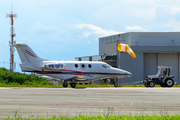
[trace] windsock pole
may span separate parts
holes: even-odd
[[[118,50],[118,61],[119,59],[118,63],[118,67],[120,70],[120,52]],[[121,79],[119,78],[118,77],[116,81],[118,84],[119,87],[121,83]],[[120,40],[117,40],[117,47],[120,43]],[[118,36],[120,37],[120,33]]]

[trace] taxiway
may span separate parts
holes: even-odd
[[[7,116],[13,117],[16,110],[21,117],[35,116],[50,117],[54,115],[59,116],[71,116],[83,114],[88,115],[98,115],[117,114],[115,115],[122,114],[146,114],[150,115],[155,114],[180,114],[180,88],[84,88],[80,89],[64,88],[0,88],[0,118],[7,118]]]

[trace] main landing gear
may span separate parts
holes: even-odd
[[[74,88],[76,87],[76,83],[71,83],[71,87]]]
[[[64,88],[67,88],[68,87],[68,83],[66,82],[64,82],[63,85]],[[75,88],[76,87],[76,83],[70,83],[72,88]]]
[[[64,82],[63,85],[63,87],[66,87],[64,88],[68,87],[68,83],[66,82]]]

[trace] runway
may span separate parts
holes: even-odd
[[[151,115],[155,113],[159,115],[160,114],[180,114],[180,88],[86,88],[82,89],[62,88],[0,88],[0,119],[5,118],[8,116],[13,117],[16,110],[21,117],[36,116],[50,117],[54,115],[59,116],[72,116],[76,115],[78,116],[83,114],[88,115],[107,115],[112,113],[116,115],[121,114],[146,114]]]

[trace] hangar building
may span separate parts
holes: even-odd
[[[180,84],[180,32],[130,32],[126,33],[123,33],[115,35],[104,37],[99,38],[99,56],[75,57],[77,58],[74,59],[81,61],[85,60],[94,61],[93,57],[97,59],[94,60],[101,60],[108,63],[109,64],[114,67],[120,68],[128,71],[132,73],[134,75],[133,76],[129,78],[125,78],[121,79],[121,84],[127,83],[131,83],[144,80],[146,75],[155,75],[157,72],[157,66],[161,66],[160,65],[172,67],[171,74],[175,76],[174,81],[178,84]],[[133,59],[128,53],[121,52],[121,54],[117,49],[117,44],[119,44],[120,43],[124,43],[129,45],[132,49],[136,55],[137,57]]]

